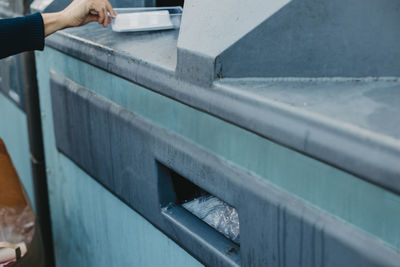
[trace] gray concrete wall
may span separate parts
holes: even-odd
[[[356,0],[350,1],[342,0],[336,1],[294,0],[241,39],[220,55],[220,60],[222,64],[222,76],[227,77],[336,77],[398,76],[400,72],[400,33],[399,29],[400,21],[400,2],[396,0]]]

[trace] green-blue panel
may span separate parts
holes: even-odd
[[[56,64],[50,63],[53,58],[45,54],[37,53],[38,78],[40,91],[40,98],[42,113],[42,123],[48,179],[49,195],[56,261],[57,267],[83,266],[89,267],[129,266],[152,267],[156,266],[171,267],[180,267],[202,266],[199,262],[133,210],[127,206],[67,158],[58,152],[56,148],[51,109],[49,81],[49,68]]]
[[[72,162],[62,155],[58,155],[58,161],[60,171],[55,173],[51,172],[49,178],[51,182],[50,193],[52,219],[57,267],[83,266],[88,267],[133,266],[149,267],[160,266],[182,267],[195,266],[200,266],[200,264],[175,243],[164,235],[143,218],[123,203],[80,169]]]
[[[240,167],[253,173],[262,179],[266,179],[283,189],[305,200],[319,208],[344,220],[377,237],[396,249],[400,250],[400,197],[351,175],[274,143],[250,132],[151,91],[52,49],[47,48],[45,52],[37,54],[40,63],[47,68],[40,70],[41,79],[40,86],[48,86],[48,68],[52,69],[61,74],[132,111],[141,116],[184,137]],[[49,94],[42,97],[42,102],[50,102]]]
[[[34,192],[31,168],[29,143],[27,123],[26,115],[13,103],[0,93],[0,136],[4,141],[17,171],[21,181],[24,186],[33,207],[34,207]]]

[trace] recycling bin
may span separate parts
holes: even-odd
[[[93,24],[58,32],[47,39],[44,52],[35,52],[52,220],[57,266],[199,266],[396,266],[400,260],[400,182],[399,88],[400,50],[398,46],[400,9],[399,1],[359,0],[350,2],[305,0],[254,1],[251,5],[242,1],[185,0],[180,30],[133,33],[117,33]]]
[[[45,266],[54,266],[53,259],[51,229],[49,219],[48,196],[46,175],[44,162],[41,127],[41,118],[38,97],[34,53],[30,51],[8,57],[0,60],[0,138],[4,139],[29,199],[37,219],[37,225],[41,225],[41,229],[37,229],[36,233],[40,233],[40,239],[43,240],[45,256]],[[30,13],[30,4],[32,1],[22,1],[0,0],[0,18],[7,18],[23,16]]]

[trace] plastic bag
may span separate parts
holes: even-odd
[[[23,242],[26,244],[30,244],[32,240],[34,229],[35,219],[32,211],[28,205],[23,208],[0,207],[0,242],[8,242],[16,244],[17,243]]]
[[[35,218],[27,197],[20,182],[16,171],[13,166],[4,144],[0,138],[0,267],[5,266],[22,258],[28,250],[33,238],[35,230]]]
[[[236,209],[221,200],[216,197],[209,195],[196,198],[191,201],[186,202],[182,204],[183,207],[215,229],[229,239],[238,244],[240,244],[240,236],[239,217]]]

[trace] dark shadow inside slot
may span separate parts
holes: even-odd
[[[159,7],[166,7],[175,6],[179,6],[183,7],[184,3],[184,0],[157,0],[156,2],[156,6]]]
[[[170,170],[170,173],[176,197],[176,204],[182,204],[200,197],[204,196],[208,196],[212,195],[210,194],[193,183],[181,176],[175,172]]]
[[[168,177],[168,182],[169,186],[163,186],[160,190],[160,197],[164,196],[169,196],[167,200],[162,201],[163,206],[172,203],[179,205],[226,237],[236,244],[240,246],[240,237],[239,216],[236,209],[222,200],[206,191],[174,171],[164,166],[163,167],[164,177]],[[162,190],[168,190],[168,188],[173,189],[172,193],[167,194]],[[166,185],[165,180],[162,185]]]

